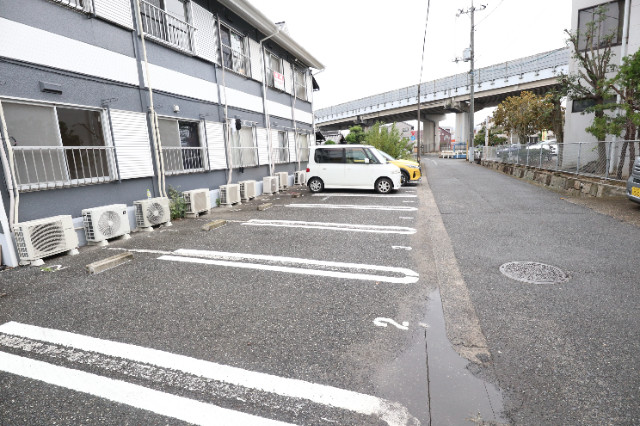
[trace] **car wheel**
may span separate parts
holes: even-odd
[[[408,173],[407,173],[403,171],[401,174],[401,185],[404,186],[409,183],[410,179]]]
[[[393,184],[391,180],[387,178],[381,178],[376,181],[375,188],[378,193],[385,194],[390,192],[393,188]]]
[[[314,193],[317,193],[322,191],[324,186],[322,181],[320,178],[314,177],[309,180],[307,185],[310,191]]]

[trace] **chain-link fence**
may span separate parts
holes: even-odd
[[[640,154],[640,141],[581,142],[575,143],[557,143],[549,141],[528,145],[519,145],[515,144],[490,147],[483,147],[482,159],[512,164],[517,164],[549,170],[558,171],[613,180],[625,180],[629,177],[633,164],[634,158]]]

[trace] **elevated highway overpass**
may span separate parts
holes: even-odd
[[[557,86],[557,78],[560,73],[568,73],[569,48],[562,48],[478,69],[475,72],[474,98],[476,112],[486,107],[496,106],[509,96],[517,95],[522,91],[527,90],[538,94],[542,94]],[[354,125],[360,125],[367,127],[378,121],[390,123],[417,119],[418,95],[418,87],[415,85],[320,109],[315,111],[316,126],[321,130],[345,130]],[[468,137],[469,83],[469,72],[421,83],[420,106],[424,132],[423,151],[430,152],[439,150],[438,123],[444,119],[446,113],[456,113],[456,122],[455,133],[459,142],[465,142]]]

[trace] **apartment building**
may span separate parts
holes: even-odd
[[[605,32],[614,34],[612,51],[613,55],[611,62],[616,65],[620,65],[624,56],[635,53],[640,47],[640,0],[617,0],[613,1],[593,0],[572,0],[572,21],[571,25],[572,31],[585,31],[588,23],[594,21],[597,8],[603,5],[606,9],[605,18],[602,27]],[[592,142],[596,140],[594,136],[584,131],[593,122],[593,114],[584,114],[584,110],[590,106],[589,102],[578,100],[568,100],[565,121],[565,131],[564,140],[568,142]],[[575,74],[580,70],[577,62],[571,58],[569,64],[569,74]]]
[[[312,100],[315,83],[312,72],[325,67],[277,25],[245,0],[0,0],[0,128],[2,133],[0,218],[3,264],[15,266],[16,259],[11,230],[18,223],[60,215],[71,215],[76,225],[82,226],[81,210],[116,203],[127,205],[131,213],[134,200],[166,196],[169,185],[183,191],[199,188],[209,188],[213,205],[219,186],[254,179],[260,188],[263,177],[279,172],[291,174],[305,165],[309,146],[315,143]]]

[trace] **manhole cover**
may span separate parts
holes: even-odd
[[[501,273],[508,277],[518,281],[534,284],[553,284],[566,282],[569,278],[564,272],[555,266],[534,262],[511,262],[501,265],[499,269]]]

